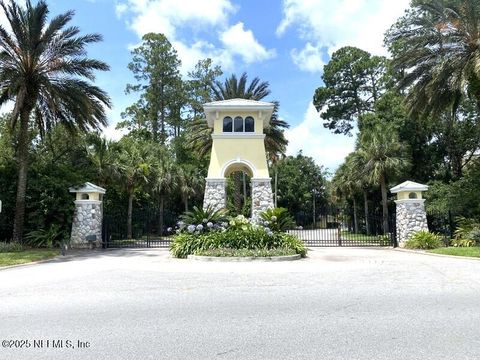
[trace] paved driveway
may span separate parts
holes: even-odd
[[[0,340],[24,340],[32,345],[27,349],[0,349],[0,359],[348,359],[480,359],[480,261],[411,254],[388,249],[325,248],[312,251],[309,259],[288,263],[202,263],[171,259],[165,250],[111,251],[83,257],[0,271]]]

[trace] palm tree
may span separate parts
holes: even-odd
[[[140,186],[148,182],[148,177],[152,170],[154,160],[151,153],[151,149],[147,143],[140,143],[128,137],[123,137],[117,144],[118,148],[114,158],[113,168],[119,182],[123,185],[128,196],[127,225],[127,239],[132,239],[132,223],[133,201],[136,192]]]
[[[89,82],[94,80],[94,70],[106,71],[110,68],[103,62],[87,58],[85,47],[89,44],[101,41],[101,36],[96,34],[80,36],[78,27],[66,27],[75,14],[70,11],[46,21],[49,11],[45,0],[39,0],[35,6],[28,0],[25,7],[20,6],[13,2],[0,1],[0,5],[8,21],[11,32],[5,26],[0,26],[0,106],[10,100],[15,103],[11,119],[12,128],[18,127],[17,153],[18,171],[17,193],[13,237],[14,242],[21,242],[23,234],[28,163],[29,133],[30,121],[34,114],[34,124],[42,136],[57,123],[63,123],[70,131],[95,129],[107,124],[105,108],[110,106],[110,100],[106,93]]]
[[[354,226],[354,232],[357,233],[359,228],[358,224],[357,205],[357,199],[356,195],[360,192],[360,186],[358,172],[354,165],[353,158],[353,153],[348,155],[344,163],[341,164],[339,168],[338,168],[332,181],[334,191],[341,196],[352,199],[353,204]]]
[[[385,233],[389,232],[388,218],[387,189],[387,176],[392,175],[406,168],[410,164],[405,155],[405,149],[403,144],[399,141],[397,132],[391,126],[383,124],[378,124],[368,132],[364,132],[361,137],[358,153],[365,161],[365,172],[372,183],[378,183],[381,187],[383,228]]]
[[[204,178],[199,173],[197,168],[192,166],[185,165],[179,168],[178,177],[178,182],[179,188],[185,207],[185,212],[189,211],[188,201],[190,196],[196,194],[202,187],[203,183],[202,179]]]
[[[155,153],[155,159],[151,178],[152,180],[152,189],[158,201],[158,227],[157,232],[159,236],[163,236],[164,222],[164,216],[165,198],[168,192],[169,192],[177,185],[177,170],[171,154],[163,147],[157,147]]]
[[[270,95],[269,83],[261,80],[257,77],[254,78],[251,83],[247,86],[248,76],[244,71],[239,80],[235,74],[233,74],[222,83],[220,81],[216,81],[211,85],[215,100],[223,100],[239,98],[255,100],[259,101]]]
[[[358,185],[361,190],[363,194],[364,208],[365,226],[367,235],[371,234],[370,233],[369,212],[368,195],[368,191],[371,185],[369,177],[365,170],[366,162],[364,158],[356,151],[351,154],[350,163],[349,169],[353,173],[357,180]]]
[[[86,151],[89,159],[93,164],[96,169],[97,175],[96,181],[99,186],[105,187],[112,173],[111,169],[112,161],[112,153],[111,149],[113,145],[112,141],[105,138],[96,133],[94,133],[87,137],[86,142]]]
[[[402,74],[399,87],[410,89],[407,99],[410,112],[414,114],[437,115],[448,109],[454,115],[463,97],[471,97],[475,98],[480,108],[480,0],[452,0],[440,1],[423,0],[417,1],[413,9],[397,22],[387,34],[386,41],[394,55],[393,64],[398,73]]]

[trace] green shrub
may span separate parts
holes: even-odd
[[[463,217],[457,217],[456,220],[458,224],[456,229],[454,233],[455,239],[469,239],[469,236],[473,230],[480,230],[480,225],[475,219],[471,219]]]
[[[227,229],[213,231],[206,233],[192,233],[184,232],[176,235],[171,245],[171,252],[175,258],[185,258],[189,255],[202,251],[226,248],[238,250],[239,249],[255,250],[264,249],[277,249],[292,250],[305,257],[307,250],[303,242],[299,240],[293,235],[281,233],[273,233],[265,231],[265,229],[248,225],[246,230],[239,228],[232,227]]]
[[[451,246],[456,247],[472,247],[476,245],[475,241],[466,239],[452,239],[450,243]]]
[[[229,230],[235,230],[250,231],[253,229],[249,219],[242,215],[239,215],[235,217],[229,219],[228,226]]]
[[[474,228],[467,234],[466,238],[471,241],[473,241],[475,245],[480,245],[480,228]]]
[[[263,224],[275,232],[279,232],[284,231],[295,228],[296,226],[295,222],[292,216],[289,214],[287,209],[283,208],[275,208],[271,209],[268,209],[260,214],[261,219],[263,220]]]
[[[410,237],[405,244],[405,248],[412,249],[433,249],[438,248],[444,246],[440,236],[437,234],[428,232],[423,230],[424,231],[419,231],[415,233]]]
[[[22,252],[24,249],[22,245],[18,243],[10,243],[0,242],[0,253],[15,252]]]
[[[248,249],[237,249],[222,248],[218,249],[200,250],[195,252],[195,255],[203,256],[224,257],[262,257],[285,256],[296,255],[295,251],[291,249],[282,249],[284,248],[276,249],[258,249],[254,250]]]
[[[26,244],[32,247],[45,247],[50,248],[59,246],[61,243],[64,235],[59,226],[53,225],[48,229],[40,229],[32,231],[26,234],[25,239]]]

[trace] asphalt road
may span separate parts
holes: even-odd
[[[480,359],[480,261],[438,257],[406,253],[388,249],[371,249],[339,248],[313,250],[309,259],[288,263],[204,263],[170,259],[166,250],[111,251],[59,261],[0,271],[0,359],[349,359]],[[5,349],[23,345],[30,348]]]

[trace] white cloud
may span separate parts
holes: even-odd
[[[283,0],[283,18],[277,29],[277,35],[281,36],[290,28],[295,27],[299,34],[300,38],[307,42],[304,49],[300,51],[296,50],[292,54],[293,59],[299,68],[310,71],[311,64],[315,63],[317,55],[312,49],[326,48],[329,54],[342,47],[348,45],[355,46],[378,55],[387,55],[387,51],[383,46],[384,33],[403,13],[408,7],[410,0],[387,1],[383,0],[340,0],[336,1],[326,0]],[[301,58],[299,54],[305,55]]]
[[[244,29],[244,24],[240,22],[229,28],[221,34],[220,39],[229,53],[239,55],[243,59],[245,63],[249,64],[254,62],[258,62],[270,59],[276,55],[275,50],[268,50],[256,40],[252,31]]]
[[[324,128],[323,122],[313,104],[310,103],[301,123],[287,130],[285,134],[289,142],[287,154],[294,155],[303,149],[303,154],[311,157],[315,160],[317,164],[326,166],[330,171],[334,171],[343,161],[346,156],[354,150],[355,141],[355,137],[350,137],[343,135],[334,134],[328,129]]]
[[[291,56],[293,61],[301,70],[314,73],[315,72],[321,72],[325,64],[322,58],[322,50],[320,46],[315,46],[308,42],[302,51],[298,51],[296,48],[291,51]]]
[[[170,41],[177,51],[182,62],[182,73],[186,74],[199,60],[210,57],[215,64],[221,65],[223,70],[234,70],[235,58],[240,58],[246,64],[267,60],[275,56],[275,50],[268,50],[258,42],[251,30],[245,29],[243,23],[238,23],[233,26],[229,26],[229,16],[237,10],[230,0],[124,0],[116,5],[117,17],[126,19],[127,26],[137,34],[139,38],[150,32],[163,33]],[[198,37],[199,32],[204,30],[208,31],[212,34],[218,35],[219,47]],[[190,28],[196,35],[194,40],[190,42],[185,41],[178,33],[180,28]]]
[[[129,27],[136,32],[139,37],[150,32],[157,32],[165,34],[169,38],[174,38],[176,34],[175,30],[177,26],[183,26],[187,25],[192,28],[208,25],[213,26],[226,24],[229,14],[233,12],[235,8],[229,0],[210,0],[206,1],[176,0],[127,0],[116,5],[117,14],[121,16],[125,14],[127,10],[135,16],[128,23]]]

